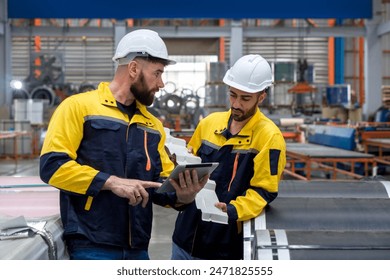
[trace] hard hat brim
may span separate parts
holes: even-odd
[[[251,87],[247,87],[233,81],[228,78],[229,74],[229,71],[228,71],[223,79],[223,82],[227,85],[231,87],[235,88],[248,93],[257,93],[262,91],[269,87],[273,84],[273,81],[265,81],[261,86],[257,86],[257,85],[252,88]]]

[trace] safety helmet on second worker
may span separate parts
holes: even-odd
[[[168,52],[165,44],[157,32],[151,30],[145,29],[138,29],[127,34],[121,39],[117,46],[115,54],[112,60],[120,65],[128,64],[133,59],[138,56],[145,57],[149,56],[162,59],[167,61],[167,64],[175,64],[176,62],[172,60],[168,59]]]
[[[250,54],[251,55],[246,55],[237,60],[234,64],[226,73],[222,81],[229,86],[236,88],[245,92],[252,93],[260,92],[269,87],[273,84],[272,72],[269,64],[262,56]]]

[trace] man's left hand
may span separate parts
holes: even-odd
[[[199,180],[198,175],[196,170],[191,171],[187,170],[179,174],[179,183],[172,179],[170,179],[170,182],[176,191],[177,199],[177,204],[188,204],[194,201],[196,195],[205,185],[209,179],[209,175],[205,176]]]

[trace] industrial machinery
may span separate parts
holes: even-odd
[[[303,113],[307,115],[311,115],[315,113],[317,105],[319,104],[315,104],[315,100],[314,96],[317,92],[317,88],[311,84],[313,82],[311,77],[313,77],[313,73],[309,76],[307,73],[309,69],[309,65],[306,59],[299,59],[297,63],[298,81],[287,92],[292,94],[291,112],[293,116],[298,113]],[[309,104],[305,104],[302,94],[307,94],[310,100]],[[311,71],[313,71],[312,65],[310,67]]]
[[[329,85],[326,87],[322,102],[322,118],[327,119],[334,122],[347,123],[356,123],[362,121],[362,105],[355,92],[352,88],[350,84],[337,84],[333,85]]]
[[[347,162],[353,158],[355,171],[359,174],[363,175],[369,166],[364,163],[367,160],[372,161],[367,164],[373,165],[373,170],[379,174],[385,173],[388,165],[388,161],[382,161],[387,159],[389,155],[388,142],[390,135],[390,123],[382,122],[359,122],[355,124],[340,124],[336,123],[316,124],[301,126],[301,128],[305,133],[305,137],[310,144],[316,144],[324,147],[321,151],[324,161],[332,158],[331,152],[329,151],[330,147],[340,149],[340,151],[332,157],[339,158],[341,162],[337,162],[337,167],[342,169],[349,168]],[[352,152],[356,153],[356,157],[349,154]],[[372,159],[367,158],[368,154]],[[312,155],[319,157],[321,155]],[[309,150],[304,151],[309,153]]]
[[[78,87],[73,84],[65,82],[65,75],[62,54],[56,53],[50,53],[37,52],[31,53],[30,68],[29,75],[22,81],[12,80],[11,84],[13,95],[13,99],[41,99],[48,100],[48,106],[57,105],[68,96],[77,93],[95,89],[95,86],[87,82],[83,83]]]
[[[306,137],[309,143],[313,143],[321,145],[329,146],[346,150],[353,151],[356,149],[356,144],[357,140],[356,131],[353,127],[346,127],[327,125],[307,125],[307,133]]]
[[[205,115],[202,107],[200,106],[201,98],[198,93],[198,91],[194,91],[189,88],[176,88],[176,85],[172,82],[167,82],[165,88],[162,90],[160,95],[156,95],[153,105],[148,108],[156,117],[160,118],[164,125],[164,126],[172,129],[176,131],[179,131],[183,129],[194,129],[201,118]]]

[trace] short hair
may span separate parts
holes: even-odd
[[[138,59],[149,62],[154,63],[160,63],[164,65],[165,66],[167,66],[169,63],[170,62],[164,59],[155,57],[150,55],[146,55],[148,56],[137,56],[133,59]]]

